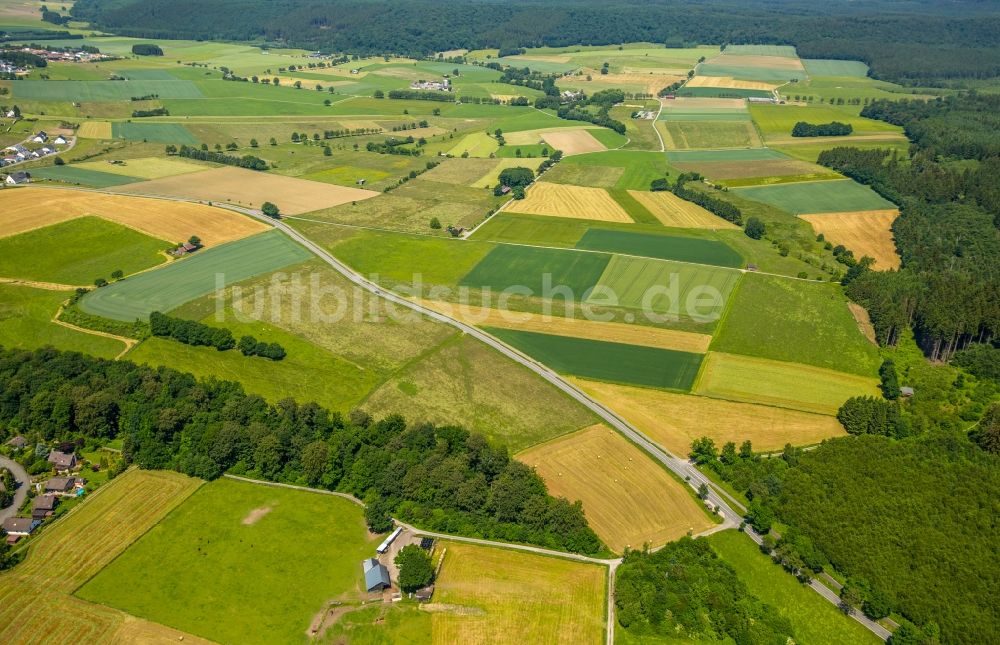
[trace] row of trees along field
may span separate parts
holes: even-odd
[[[674,47],[724,43],[796,44],[802,57],[864,60],[876,77],[916,85],[948,79],[990,78],[1000,75],[1000,52],[995,45],[1000,22],[988,2],[939,5],[927,2],[902,4],[893,0],[875,0],[862,4],[837,0],[820,5],[802,0],[775,3],[768,0],[709,0],[695,4],[681,0],[660,0],[654,3],[631,0],[554,0],[544,3],[498,1],[441,3],[425,0],[347,0],[333,4],[319,0],[290,0],[278,3],[259,0],[78,0],[70,10],[73,17],[114,33],[149,38],[262,41],[325,51],[368,55],[395,53],[417,57],[455,49],[499,48],[502,53],[517,53],[524,47],[591,45],[615,45],[631,42],[652,42]]]
[[[866,259],[848,271],[844,281],[849,296],[869,311],[880,344],[895,345],[903,329],[912,328],[921,347],[933,359],[948,360],[957,351],[974,343],[991,343],[1000,328],[1000,181],[1000,97],[972,93],[933,101],[877,101],[864,108],[862,115],[904,125],[913,143],[908,159],[888,150],[841,147],[822,152],[818,162],[866,184],[900,206],[901,215],[892,227],[903,267],[898,271],[871,271]]]
[[[313,403],[300,404],[288,398],[272,406],[259,397],[245,394],[238,383],[202,379],[167,368],[154,369],[124,361],[108,361],[48,348],[35,351],[0,350],[0,424],[12,434],[36,435],[45,441],[84,438],[123,439],[123,461],[149,469],[171,469],[210,480],[225,472],[352,493],[366,501],[366,517],[372,530],[383,531],[390,527],[390,515],[431,530],[541,545],[551,548],[593,554],[604,550],[600,541],[587,524],[580,504],[548,496],[544,482],[531,468],[511,459],[505,446],[493,446],[483,437],[455,426],[409,425],[398,415],[375,421],[360,411],[345,417]]]

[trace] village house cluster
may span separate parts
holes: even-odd
[[[69,141],[66,137],[60,134],[52,138],[44,131],[39,131],[24,142],[8,146],[3,149],[3,155],[0,159],[0,167],[8,167],[25,162],[36,160],[59,152],[57,146],[68,145]],[[4,183],[8,185],[17,185],[30,183],[30,173],[23,171],[14,171],[7,174],[4,179]],[[28,148],[32,144],[37,146]]]

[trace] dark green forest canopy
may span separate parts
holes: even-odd
[[[409,425],[398,414],[375,422],[364,413],[353,413],[348,420],[313,403],[300,404],[288,398],[272,406],[259,397],[245,394],[238,383],[213,379],[205,380],[167,368],[152,368],[125,361],[109,361],[49,348],[30,351],[0,349],[0,424],[12,434],[23,434],[34,440],[69,442],[90,438],[123,440],[124,462],[150,469],[171,469],[210,480],[228,471],[266,479],[349,492],[369,502],[366,516],[371,526],[386,530],[389,514],[425,528],[593,554],[603,550],[600,541],[587,524],[580,504],[548,496],[543,480],[531,468],[510,458],[505,447],[490,445],[483,437],[455,426]]]
[[[314,0],[79,0],[72,9],[73,16],[115,33],[140,37],[262,41],[323,50],[364,54],[396,53],[417,56],[458,48],[604,45],[646,41],[679,46],[695,44],[750,43],[796,45],[802,57],[864,60],[877,78],[916,84],[935,79],[1000,77],[1000,52],[995,46],[1000,29],[1000,19],[987,2],[941,3],[919,0],[903,3],[890,0],[874,0],[863,4],[837,0],[820,4],[794,0],[778,3],[768,0],[708,0],[697,4],[678,0],[601,2],[597,0],[434,2],[423,0],[321,2]]]

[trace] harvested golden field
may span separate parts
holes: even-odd
[[[437,580],[433,602],[420,608],[433,612],[433,642],[437,645],[453,645],[457,643],[489,643],[499,645],[523,645],[527,643],[578,645],[598,645],[604,642],[607,570],[604,566],[577,562],[518,551],[453,542],[441,541],[439,547],[445,549],[444,562]]]
[[[725,109],[742,110],[746,108],[746,100],[737,98],[686,97],[677,97],[674,99],[663,101],[664,109],[668,111],[672,109],[681,110],[688,112],[698,109]]]
[[[76,134],[81,138],[104,139],[109,139],[113,138],[112,127],[111,123],[106,121],[85,121],[80,126]]]
[[[0,643],[58,642],[62,643],[111,642],[138,643],[187,641],[198,643],[204,641],[173,629],[135,618],[117,610],[77,599],[70,594],[110,562],[196,490],[204,482],[172,472],[130,470],[104,486],[38,537],[23,563],[0,576]]]
[[[756,450],[779,450],[787,443],[794,445],[816,444],[826,438],[844,435],[844,430],[834,417],[769,406],[720,400],[703,397],[573,378],[572,382],[589,394],[618,413],[651,439],[677,454],[688,454],[692,441],[703,436],[711,437],[718,447],[729,441],[739,444],[749,439]]]
[[[196,234],[207,247],[249,236],[269,228],[266,224],[224,209],[197,204],[65,189],[25,187],[3,193],[5,210],[0,217],[0,237],[9,236],[86,215],[97,216],[135,229],[159,239],[182,241]]]
[[[510,203],[506,210],[515,213],[626,223],[630,223],[634,221],[622,207],[604,189],[542,182],[536,182],[527,191],[525,200],[516,200]]]
[[[680,198],[668,191],[648,192],[644,191],[628,190],[629,194],[633,197],[656,217],[664,226],[685,228],[730,229],[738,229],[739,227],[715,215],[698,205]]]
[[[378,192],[232,167],[226,167],[208,170],[198,173],[165,178],[115,187],[116,192],[147,195],[159,195],[200,200],[224,202],[258,209],[265,200],[277,205],[282,213],[293,215],[331,207],[353,201],[359,201],[378,196]]]
[[[777,84],[758,81],[753,81],[739,80],[726,76],[695,76],[686,83],[684,87],[728,88],[754,90],[771,91],[778,87]]]
[[[691,532],[698,533],[715,525],[681,483],[671,477],[666,470],[619,434],[604,425],[595,425],[531,448],[517,455],[517,459],[534,468],[545,481],[550,494],[581,501],[589,524],[610,549],[620,554],[626,547],[639,548],[645,543],[657,547]]]
[[[817,234],[821,233],[832,243],[836,245],[840,244],[853,251],[856,259],[866,255],[876,259],[875,268],[879,270],[897,269],[900,265],[900,259],[897,253],[891,226],[900,213],[895,209],[799,215],[801,218],[809,222]]]
[[[564,156],[607,150],[605,146],[585,129],[550,132],[542,135],[542,139],[554,149],[563,151]]]
[[[679,74],[658,72],[648,73],[641,73],[635,72],[600,74],[598,70],[587,70],[593,81],[589,81],[579,78],[572,78],[573,84],[585,88],[591,84],[596,84],[602,87],[609,85],[629,85],[642,87],[645,93],[655,96],[660,90],[686,78],[684,73]],[[591,94],[592,90],[586,93]]]
[[[711,65],[725,65],[739,67],[754,67],[772,69],[804,71],[804,67],[800,59],[782,56],[754,55],[737,55],[724,53],[708,61]]]
[[[105,161],[94,161],[75,164],[73,166],[90,170],[145,179],[156,179],[206,170],[209,166],[183,160],[179,158],[145,157],[125,160],[123,164],[112,164]]]
[[[460,305],[442,301],[420,300],[423,305],[472,325],[495,327],[597,340],[696,353],[706,353],[711,341],[710,335],[622,323],[592,321],[533,313],[517,312],[471,305]]]
[[[504,133],[504,138],[507,145],[528,145],[539,144],[543,142],[543,135],[554,133],[574,132],[582,130],[588,130],[593,128],[574,126],[563,126],[559,127],[542,128],[506,133]]]

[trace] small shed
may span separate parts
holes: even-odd
[[[369,593],[381,591],[390,587],[391,585],[388,569],[374,558],[367,558],[362,563],[366,589]]]
[[[903,397],[908,398],[913,396],[915,392],[914,388],[909,386],[901,386],[900,389],[900,395]]]

